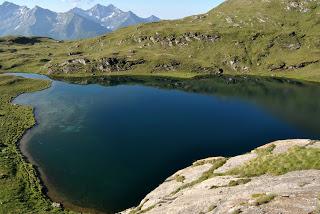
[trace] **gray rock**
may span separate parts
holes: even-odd
[[[53,202],[51,206],[55,208],[61,208],[63,206],[59,203],[55,202]]]
[[[269,213],[305,214],[316,213],[315,211],[319,205],[318,194],[320,191],[320,170],[308,170],[291,172],[280,176],[264,175],[256,177],[252,177],[248,182],[234,186],[227,185],[232,181],[242,179],[236,176],[227,176],[229,175],[216,176],[182,189],[178,192],[174,192],[183,185],[195,181],[205,172],[211,168],[210,161],[217,158],[211,158],[196,162],[193,166],[187,168],[179,171],[170,177],[162,184],[150,193],[143,199],[138,207],[129,209],[121,212],[123,214],[136,213],[159,214],[176,214],[213,213],[217,214],[236,213],[258,214]],[[280,154],[295,146],[314,146],[318,148],[318,141],[302,140],[287,140],[274,142],[259,148],[264,148],[272,144],[275,145],[274,154]],[[221,173],[242,165],[255,158],[257,155],[254,151],[250,153],[231,158],[221,167],[214,172]],[[273,196],[267,203],[258,205],[256,199],[252,196],[255,194],[263,194],[267,196]],[[184,183],[178,182],[174,178],[177,174],[186,178]]]

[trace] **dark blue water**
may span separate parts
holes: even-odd
[[[166,178],[176,171],[191,164],[195,160],[212,156],[231,156],[247,152],[256,147],[274,140],[293,138],[307,138],[317,136],[312,132],[271,113],[266,106],[261,106],[235,96],[231,98],[155,88],[136,85],[123,85],[108,87],[96,85],[77,85],[54,81],[52,87],[46,90],[30,94],[21,95],[14,102],[35,106],[38,125],[26,135],[23,146],[25,151],[40,168],[50,191],[55,192],[59,198],[79,206],[92,208],[106,212],[113,212],[125,209],[135,205],[150,191],[157,186]],[[25,74],[26,77],[37,77],[37,76]]]

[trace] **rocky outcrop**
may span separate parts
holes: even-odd
[[[270,41],[267,47],[268,50],[276,45],[277,45],[283,49],[291,50],[291,51],[300,49],[302,45],[300,41],[305,35],[300,35],[300,36],[294,31],[288,34],[282,34],[275,37]]]
[[[299,63],[298,64],[288,65],[284,62],[281,62],[276,64],[272,64],[268,66],[269,70],[272,71],[278,71],[289,70],[300,69],[310,65],[320,63],[320,60],[316,60],[312,61],[308,61]]]
[[[64,66],[73,64],[77,64],[88,65],[86,64],[90,62],[91,61],[85,58],[80,58],[78,59],[74,59],[65,61],[64,63],[60,64],[60,66]]]
[[[216,66],[208,67],[204,67],[199,65],[195,65],[192,67],[192,71],[203,74],[213,74],[220,75],[224,73],[224,70],[221,68]]]
[[[156,71],[173,71],[178,69],[181,65],[181,63],[179,61],[175,60],[171,60],[170,62],[166,63],[159,63],[154,66],[153,70]]]
[[[152,36],[136,36],[132,39],[137,43],[141,43],[145,42],[153,44],[159,44],[163,46],[171,46],[169,47],[176,46],[186,46],[190,43],[195,41],[210,42],[212,43],[217,41],[221,38],[219,34],[215,33],[216,34],[207,34],[199,32],[187,32],[181,35],[177,35],[173,34],[164,36],[164,35],[157,34]]]
[[[270,155],[277,155],[286,154],[293,149],[299,147],[308,149],[311,148],[318,149],[320,155],[320,141],[302,140],[288,140],[284,141],[277,141],[259,148],[247,154],[241,155],[227,159],[222,157],[209,158],[195,162],[192,166],[179,171],[167,179],[158,187],[150,193],[143,199],[138,207],[132,208],[122,212],[122,214],[135,214],[139,213],[170,214],[181,213],[185,214],[212,213],[220,214],[247,213],[251,214],[274,213],[303,214],[313,214],[318,213],[320,206],[319,202],[320,184],[320,170],[313,169],[297,171],[291,171],[285,174],[277,175],[265,174],[253,177],[243,177],[229,173],[234,169],[245,165],[255,160],[261,155],[266,152],[270,152]],[[210,171],[215,176],[208,176]]]
[[[47,66],[48,68],[48,74],[64,73],[67,74],[79,72],[81,69],[85,68],[86,64],[87,66],[89,62],[90,64],[90,60],[85,58],[79,58],[75,59],[71,59],[64,62],[60,64],[55,64],[51,65],[49,62]]]
[[[48,74],[52,74],[63,73],[67,74],[79,72],[92,72],[90,73],[97,72],[109,72],[126,71],[134,68],[134,66],[146,63],[144,59],[132,60],[128,60],[127,58],[121,57],[108,57],[106,58],[102,58],[99,60],[90,60],[86,58],[81,58],[71,59],[64,62],[60,64],[47,65],[48,69]]]
[[[68,53],[68,56],[73,56],[82,54],[82,52],[72,52]]]
[[[229,61],[226,62],[226,63],[232,70],[237,71],[244,72],[248,72],[250,70],[249,63],[246,61],[248,61],[245,57],[233,56],[235,57],[230,57]]]
[[[132,60],[128,60],[125,58],[121,58],[111,57],[109,58],[105,58],[101,59],[99,63],[97,65],[97,69],[100,71],[106,72],[123,71],[132,69],[133,66],[142,64],[146,63],[144,59]]]
[[[305,13],[310,12],[311,8],[312,4],[311,6],[310,3],[317,3],[317,1],[313,0],[307,0],[299,1],[295,0],[291,0],[287,2],[286,1],[285,9],[288,11],[299,11],[297,12]]]

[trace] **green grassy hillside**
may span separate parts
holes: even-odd
[[[35,121],[32,108],[24,106],[14,105],[10,103],[11,99],[24,92],[31,92],[49,87],[50,83],[47,81],[34,80],[21,78],[10,76],[4,76],[0,75],[0,137],[0,213],[18,214],[19,213],[68,213],[62,211],[61,208],[54,208],[52,204],[44,194],[44,191],[36,172],[33,166],[25,161],[17,146],[18,141],[27,129],[31,128],[35,123]]]
[[[192,76],[211,73],[248,74],[288,77],[320,82],[320,0],[229,0],[205,14],[189,17],[179,20],[146,24],[124,28],[102,37],[70,42],[59,42],[44,38],[33,38],[36,42],[21,41],[17,43],[15,38],[3,38],[0,42],[0,66],[2,70],[19,71],[26,71],[72,75],[92,75],[92,73],[109,75],[134,74],[145,74],[187,77]],[[19,40],[27,40],[25,37]]]

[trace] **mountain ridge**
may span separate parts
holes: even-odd
[[[25,6],[21,6],[7,1],[0,5],[0,35],[5,36],[11,35],[32,36],[43,36],[61,40],[70,40],[87,38],[102,35],[110,32],[119,28],[125,27],[136,24],[159,21],[160,19],[156,17],[141,18],[133,13],[128,12],[124,12],[117,8],[113,5],[105,6],[98,4],[87,10],[83,10],[79,8],[74,8],[66,12],[59,13],[37,6],[31,9]],[[117,17],[108,16],[102,11],[109,11],[110,14],[116,14]],[[69,31],[73,29],[73,33]]]
[[[84,10],[80,8],[74,8],[68,11],[92,20],[113,31],[117,29],[138,23],[141,23],[156,22],[161,20],[157,17],[153,15],[149,17],[145,18],[141,18],[131,11],[125,12],[119,9],[113,5],[111,4],[107,6],[104,6],[100,4],[98,4],[93,7],[87,10]]]

